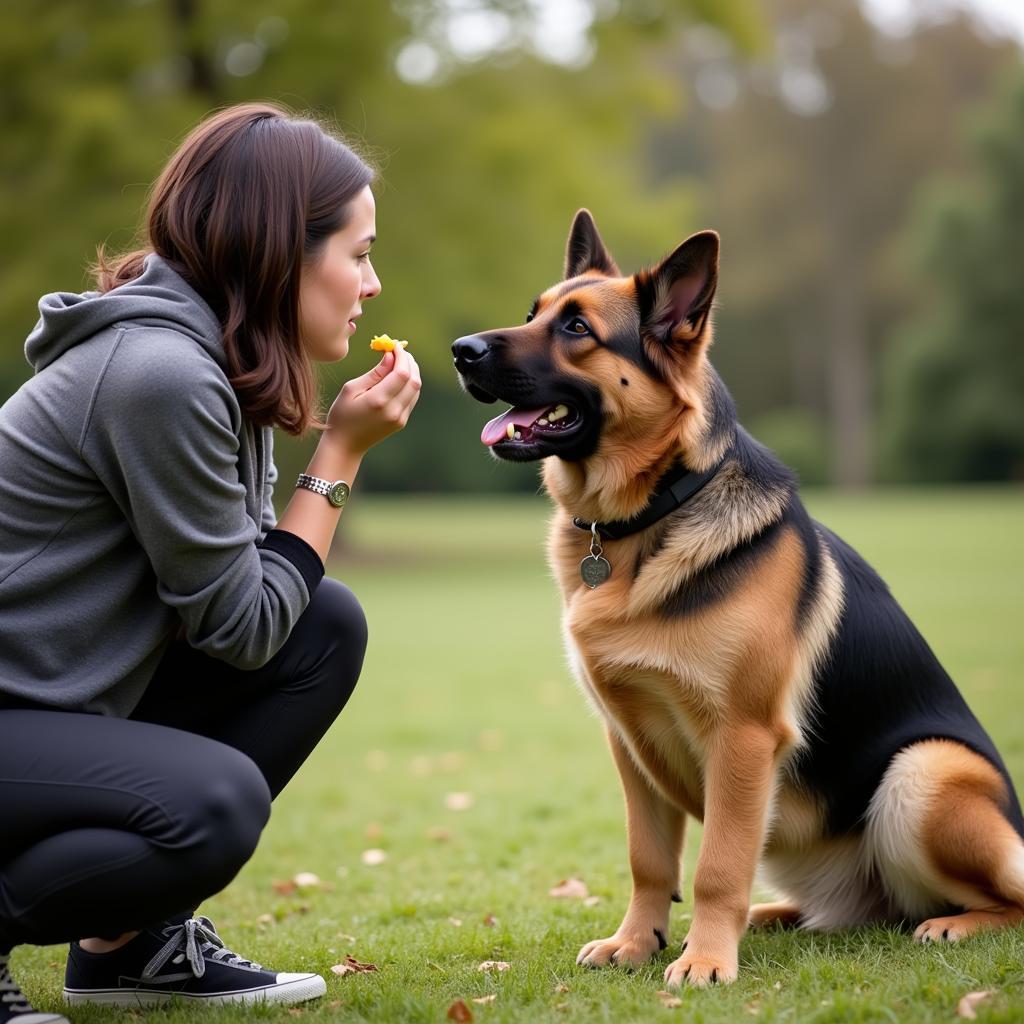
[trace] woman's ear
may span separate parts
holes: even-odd
[[[579,276],[589,271],[595,271],[608,276],[620,277],[620,271],[602,241],[593,218],[588,209],[580,209],[575,216],[567,242],[564,276],[566,280]]]
[[[682,343],[688,345],[704,335],[717,284],[719,247],[719,235],[710,229],[692,235],[653,269],[642,271],[635,276],[642,334],[664,344]]]

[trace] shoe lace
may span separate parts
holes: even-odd
[[[207,958],[232,965],[250,968],[257,971],[262,970],[262,966],[235,953],[226,947],[210,919],[200,916],[163,930],[170,938],[143,969],[142,980],[148,980],[158,975],[164,966],[181,948],[195,977],[200,978],[205,974]]]
[[[31,1012],[33,1008],[10,973],[8,959],[0,956],[0,1001],[10,1013],[16,1013]]]

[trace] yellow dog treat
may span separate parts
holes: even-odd
[[[386,352],[394,351],[397,345],[403,348],[408,348],[408,341],[404,340],[393,339],[386,334],[381,334],[371,339],[370,344],[370,348],[375,351]]]

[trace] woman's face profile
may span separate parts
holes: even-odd
[[[370,261],[370,247],[375,238],[375,200],[368,185],[350,203],[348,224],[326,239],[315,261],[304,265],[299,288],[299,321],[301,341],[310,358],[317,362],[335,362],[345,357],[364,301],[379,294],[381,286]]]

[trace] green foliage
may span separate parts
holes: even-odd
[[[537,292],[559,277],[566,231],[576,208],[589,205],[624,271],[652,262],[700,226],[723,231],[720,332],[714,358],[746,418],[798,406],[826,426],[830,480],[843,475],[844,454],[832,441],[871,432],[877,371],[891,336],[889,326],[921,302],[897,241],[920,184],[935,172],[957,171],[963,147],[952,128],[956,112],[988,94],[1002,66],[1020,66],[1019,48],[980,38],[963,19],[918,28],[902,49],[884,40],[852,0],[580,0],[589,22],[577,55],[544,52],[543,7],[532,0],[483,0],[476,6],[503,21],[506,36],[491,48],[467,54],[451,35],[451,19],[466,9],[444,0],[336,4],[330,0],[73,0],[0,4],[0,399],[13,392],[30,371],[20,351],[36,317],[35,302],[46,291],[78,290],[89,283],[85,269],[105,242],[114,251],[131,247],[146,202],[147,189],[185,133],[213,108],[244,99],[275,99],[325,115],[379,166],[376,262],[385,290],[368,308],[350,360],[324,371],[325,399],[368,365],[367,336],[381,330],[410,338],[425,375],[425,396],[409,427],[366,463],[367,485],[405,489],[428,479],[434,488],[535,487],[532,471],[494,466],[475,442],[488,411],[458,393],[450,362],[450,344],[460,334],[520,321]],[[929,369],[887,374],[887,437],[910,438],[900,416],[916,423],[913,443],[901,440],[886,464],[900,475],[953,447],[959,422],[972,436],[944,471],[927,475],[1006,476],[1020,429],[1011,411],[996,423],[987,384],[961,397],[967,408],[947,429],[939,406],[913,390],[932,376],[948,392],[959,362],[953,346],[916,324],[898,341],[898,362],[931,349]],[[795,109],[780,85],[788,73],[824,82],[828,102],[820,109]],[[991,239],[985,257],[993,287],[1019,263],[1010,232]],[[437,59],[437,69],[416,84],[396,72],[409,45],[424,44]],[[303,467],[310,443],[279,439],[279,452],[289,475]],[[734,102],[707,106],[707,77],[736,87]],[[861,364],[854,376],[834,356],[841,334]],[[1002,357],[978,348],[977,363],[995,358],[989,377],[1003,377]]]
[[[748,426],[751,433],[763,444],[774,452],[787,466],[796,471],[799,480],[805,484],[818,485],[828,483],[828,445],[823,423],[812,413],[804,409],[792,407],[773,410],[756,417]]]
[[[616,9],[594,2],[589,37],[598,59],[561,65],[534,55],[533,35],[541,9],[525,0],[492,0],[477,6],[507,20],[509,44],[476,59],[461,59],[446,29],[456,7],[443,0],[341,5],[320,0],[225,0],[216,4],[146,0],[107,0],[90,8],[69,0],[56,0],[39,8],[20,1],[0,8],[0,51],[7,87],[0,94],[5,130],[0,237],[5,273],[0,281],[0,313],[6,329],[0,345],[0,396],[10,394],[29,373],[19,349],[35,318],[35,300],[45,291],[81,289],[98,242],[116,251],[133,245],[149,185],[184,134],[214,107],[247,99],[272,99],[325,116],[378,165],[378,239],[374,257],[385,291],[367,310],[366,337],[382,329],[411,339],[425,375],[427,397],[408,430],[375,455],[369,481],[391,486],[475,487],[494,475],[476,441],[485,411],[457,393],[449,344],[463,333],[521,321],[537,292],[560,276],[565,237],[575,209],[589,204],[618,246],[625,265],[651,259],[671,247],[694,219],[694,190],[688,178],[652,184],[643,144],[647,124],[683,114],[683,104],[663,66],[644,56],[695,18],[714,22],[748,48],[759,36],[751,0],[646,2],[627,0]],[[396,74],[396,56],[416,38],[436,48],[443,73],[424,84],[412,85]],[[363,336],[356,336],[352,360],[323,374],[328,402],[341,381],[362,371]],[[310,444],[281,438],[278,449],[290,476]],[[532,489],[534,477],[512,472],[501,478]]]
[[[1024,259],[1024,77],[1018,69],[972,129],[970,145],[978,163],[973,179],[943,183],[931,191],[914,225],[912,240],[929,294],[929,303],[903,330],[889,364],[887,420],[884,433],[892,475],[914,480],[995,480],[1024,478],[1024,293],[1019,275]]]

